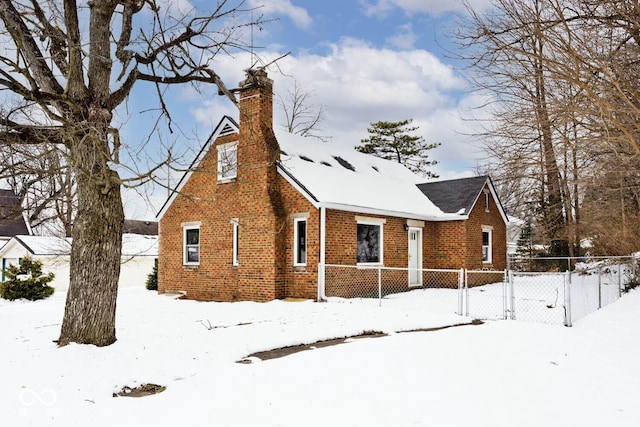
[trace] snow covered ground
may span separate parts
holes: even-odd
[[[412,426],[639,426],[640,418],[640,292],[636,291],[575,323],[574,328],[518,321],[497,321],[427,332],[395,333],[399,331],[466,323],[472,319],[415,310],[402,311],[365,305],[275,301],[268,303],[211,303],[172,300],[141,288],[122,288],[118,302],[118,342],[105,348],[74,344],[58,349],[53,341],[58,337],[64,306],[65,292],[35,303],[0,301],[0,425],[7,426],[170,426]],[[244,364],[235,363],[252,353],[290,345],[359,334],[365,331],[389,332],[387,337],[354,339],[344,344],[301,352],[281,358]],[[112,397],[124,386],[134,387],[145,382],[167,386],[164,392],[148,397]]]

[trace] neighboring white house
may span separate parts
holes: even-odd
[[[19,264],[22,258],[28,255],[33,259],[42,261],[44,273],[54,272],[55,276],[54,280],[50,285],[57,290],[67,290],[69,285],[70,254],[71,248],[71,239],[47,236],[18,235],[10,239],[0,250],[0,257],[3,271],[11,264]],[[144,286],[148,275],[152,270],[158,255],[158,237],[153,235],[123,234],[123,240],[121,269],[119,287],[130,286]],[[2,273],[2,280],[6,279]]]
[[[509,216],[509,222],[507,225],[507,255],[512,256],[516,255],[518,241],[521,235],[523,229],[527,222],[517,217]]]

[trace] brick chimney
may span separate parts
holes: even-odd
[[[273,130],[273,82],[262,69],[246,71],[246,78],[239,83],[239,123],[240,131],[238,149],[238,185],[237,204],[241,207],[240,222],[240,236],[241,256],[252,261],[246,264],[241,261],[237,270],[239,298],[266,301],[284,296],[283,266],[284,260],[284,236],[282,231],[285,219],[282,197],[280,191],[276,162],[280,156],[280,149]]]
[[[251,135],[251,139],[263,140],[267,145],[269,149],[279,152],[279,148],[273,132],[273,80],[268,77],[266,72],[262,69],[254,70],[251,69],[247,70],[245,79],[239,83],[240,133],[246,135]]]

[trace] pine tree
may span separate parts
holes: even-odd
[[[521,257],[525,257],[530,258],[534,256],[535,252],[533,244],[533,228],[531,222],[527,221],[521,230],[519,237],[517,241],[517,246],[516,253]]]
[[[439,147],[441,143],[426,143],[423,137],[411,134],[417,130],[418,126],[411,126],[413,118],[397,122],[379,121],[371,124],[368,130],[370,137],[361,140],[362,145],[355,147],[358,151],[385,159],[399,162],[415,173],[417,173],[429,178],[438,178],[436,174],[427,169],[436,164],[436,160],[428,160],[427,151]]]
[[[33,301],[46,298],[54,293],[54,288],[48,285],[54,278],[53,272],[43,276],[42,267],[42,262],[38,260],[33,260],[26,255],[19,266],[11,265],[3,272],[8,279],[0,283],[0,297],[10,300],[25,299]]]
[[[158,288],[158,263],[157,259],[156,259],[151,273],[149,273],[147,278],[146,285],[146,289],[151,290],[157,290]]]

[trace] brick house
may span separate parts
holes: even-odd
[[[192,299],[224,301],[247,300],[264,301],[289,297],[319,299],[319,265],[327,264],[424,268],[504,269],[506,265],[506,216],[490,179],[486,177],[418,184],[419,178],[402,165],[337,145],[286,133],[275,135],[272,123],[272,82],[262,70],[251,70],[235,92],[239,94],[239,125],[231,118],[224,116],[159,213],[158,292],[179,291]]]

